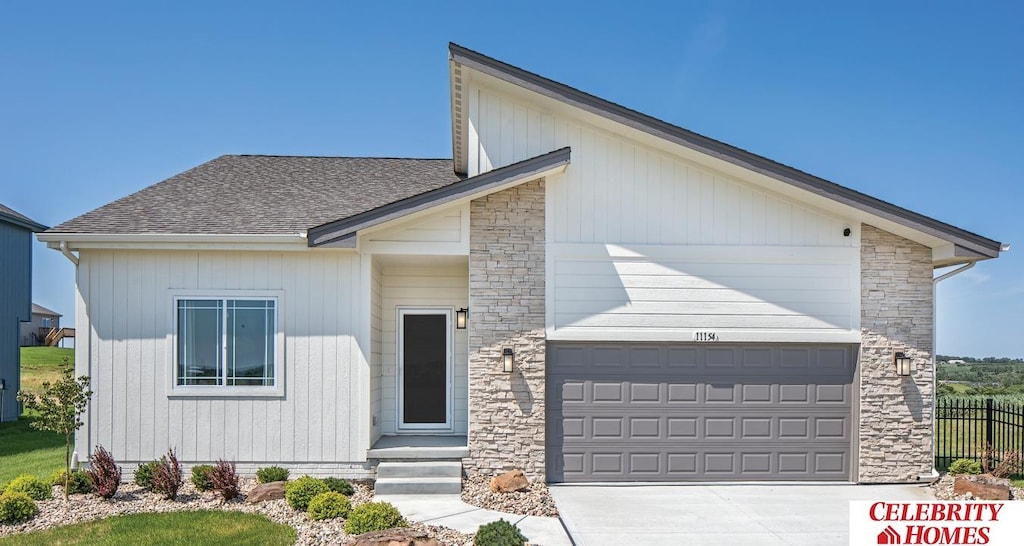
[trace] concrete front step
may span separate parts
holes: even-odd
[[[461,476],[459,477],[422,477],[378,478],[375,483],[374,488],[375,495],[427,494],[461,494]]]
[[[461,478],[462,470],[462,464],[458,461],[381,461],[377,468],[377,479],[398,478]]]

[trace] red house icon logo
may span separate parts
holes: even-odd
[[[896,545],[901,544],[901,537],[891,525],[885,528],[877,537],[877,545]]]

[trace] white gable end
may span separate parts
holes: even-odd
[[[563,174],[549,178],[546,185],[547,289],[548,339],[679,341],[692,339],[696,332],[714,331],[722,341],[797,341],[856,342],[859,338],[859,222],[828,212],[649,145],[589,122],[587,113],[572,115],[478,83],[469,85],[469,175],[474,175],[565,146],[572,148],[572,163]]]

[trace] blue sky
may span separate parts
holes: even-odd
[[[446,44],[451,41],[641,111],[977,233],[1015,245],[1015,250],[939,285],[938,353],[1024,357],[1024,223],[1018,218],[1024,201],[1024,42],[1022,3],[860,2],[839,6],[829,2],[693,2],[384,3],[242,2],[21,2],[0,4],[0,201],[47,225],[56,224],[215,157],[226,153],[451,157]],[[36,243],[34,300],[74,318],[74,268],[58,253]]]

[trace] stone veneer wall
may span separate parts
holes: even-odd
[[[859,482],[895,482],[916,481],[918,476],[929,474],[933,467],[932,447],[933,421],[932,409],[933,387],[932,351],[933,333],[933,291],[931,250],[927,247],[868,225],[863,225],[861,239],[861,346],[860,353]],[[898,351],[906,352],[913,360],[911,377],[895,376],[893,354]]]
[[[545,203],[544,180],[527,183],[472,201],[470,206],[469,307],[469,421],[468,442],[470,457],[463,462],[467,473],[491,473],[520,467],[533,480],[545,480]],[[502,350],[506,347],[514,348],[515,366],[511,375],[502,371]]]

